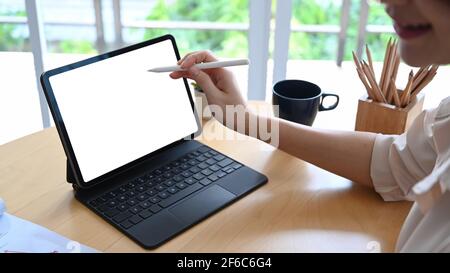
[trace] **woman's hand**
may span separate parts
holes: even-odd
[[[194,80],[199,85],[206,95],[209,105],[215,105],[221,108],[224,114],[225,113],[227,105],[236,106],[243,106],[244,110],[248,108],[238,88],[234,76],[230,71],[223,68],[218,68],[201,70],[193,66],[199,63],[217,61],[217,58],[207,51],[196,51],[188,54],[177,63],[183,68],[188,70],[186,71],[179,71],[171,73],[170,77],[174,79],[187,78]],[[222,118],[221,123],[226,121]]]

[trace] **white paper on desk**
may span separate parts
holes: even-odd
[[[0,253],[93,253],[98,251],[80,244],[45,228],[30,222],[11,215],[7,213],[0,216]]]

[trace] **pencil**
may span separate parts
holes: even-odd
[[[417,94],[425,88],[433,79],[437,73],[437,68],[432,68],[430,72],[428,74],[420,84],[421,85],[417,86],[415,90],[413,90],[412,95],[413,97],[417,96]]]
[[[388,90],[388,86],[390,81],[393,69],[393,64],[395,59],[396,49],[396,43],[395,41],[391,44],[387,58],[386,69],[384,77],[385,77],[384,81],[384,85],[381,87],[384,94],[386,95]]]
[[[376,101],[376,99],[372,92],[371,88],[365,77],[363,72],[357,68],[358,69],[356,69],[360,79],[365,87],[368,94],[368,97]]]
[[[368,65],[364,60],[362,64],[362,65],[364,73],[365,73],[372,87],[372,90],[374,94],[379,102],[386,102],[386,100],[378,85],[377,84],[375,79],[371,73]]]
[[[410,97],[410,95],[412,84],[413,79],[414,75],[413,70],[410,71],[408,82],[405,88],[405,89],[402,94],[401,99],[401,103],[402,107],[406,107],[408,105]]]
[[[391,80],[391,91],[393,95],[395,106],[400,108],[401,106],[401,104],[398,93],[397,92],[394,81],[393,80],[392,78]]]
[[[384,85],[386,78],[385,78],[387,66],[388,59],[391,48],[391,44],[392,38],[389,39],[389,40],[386,48],[384,61],[383,65],[382,72],[379,83],[379,87],[382,89]],[[382,92],[384,91],[382,90],[381,90]]]
[[[367,44],[366,45],[366,54],[368,59],[369,67],[372,73],[372,74],[374,77],[375,78],[374,66],[373,65],[372,55],[370,50]]]

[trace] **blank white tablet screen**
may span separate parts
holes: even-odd
[[[84,180],[88,182],[100,176],[165,146],[196,132],[198,128],[183,81],[171,79],[167,73],[152,73],[145,70],[154,67],[172,65],[176,63],[176,56],[170,39],[162,42],[148,46],[53,76],[49,80]]]

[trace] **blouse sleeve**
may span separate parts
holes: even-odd
[[[407,132],[401,135],[377,135],[373,150],[371,165],[371,176],[375,189],[382,197],[386,201],[405,200],[403,199],[413,200],[412,187],[418,182],[432,172],[435,165],[437,156],[435,147],[433,141],[433,137],[431,125],[433,123],[436,109],[423,111],[416,119]]]

